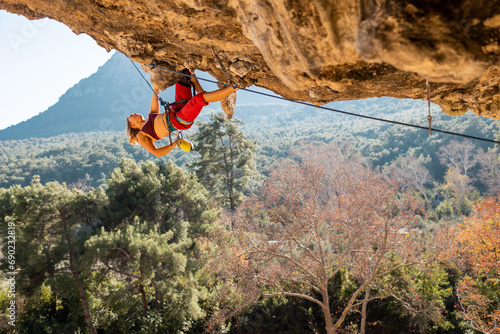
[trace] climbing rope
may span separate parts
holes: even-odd
[[[260,95],[293,103],[304,105],[310,107],[317,108],[351,116],[367,119],[398,125],[420,129],[427,130],[431,129],[426,127],[412,124],[375,117],[359,114],[349,112],[327,107],[323,106],[316,106],[310,103],[301,101],[288,99],[283,97],[253,90],[235,85],[228,84],[216,81],[182,73],[152,64],[149,65],[162,70],[181,75],[186,77],[193,78],[204,81],[227,87],[232,87],[241,90]],[[500,144],[500,141],[484,138],[463,134],[448,131],[434,128],[432,130],[435,132],[457,136],[472,139],[499,144]]]
[[[157,99],[162,105],[163,106],[167,108],[170,108],[170,104],[162,99],[156,92],[149,82],[147,80],[139,69],[133,61],[129,58],[129,59],[133,65],[139,73],[143,79],[148,85],[155,95],[156,95]],[[157,67],[156,66],[156,65],[151,64],[151,66]]]
[[[148,85],[153,92],[157,97],[158,100],[161,101],[161,99],[157,93],[156,93],[154,89],[148,81],[144,76],[142,73],[133,61],[129,58],[129,59],[135,68],[141,76],[143,79]]]
[[[428,115],[429,131],[429,136],[433,135],[432,134],[431,130],[432,128],[431,124],[432,120],[431,112],[430,99],[430,87],[428,79],[426,79],[427,96],[428,104]]]

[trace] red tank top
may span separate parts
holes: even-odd
[[[142,126],[141,131],[149,135],[155,139],[155,140],[159,140],[160,138],[156,133],[154,129],[154,121],[157,116],[161,114],[158,113],[149,113],[148,118],[148,119],[144,125]]]

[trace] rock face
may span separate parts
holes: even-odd
[[[108,50],[114,49],[145,65],[154,62],[160,66],[177,70],[184,66],[208,72],[222,82],[227,81],[210,48],[216,49],[228,71],[243,86],[255,85],[267,88],[284,97],[321,104],[333,101],[385,96],[400,98],[426,99],[426,78],[430,82],[432,102],[439,104],[445,113],[460,114],[468,109],[479,115],[500,119],[500,1],[493,0],[242,0],[0,0],[0,8],[34,19],[48,17],[64,23],[76,33],[86,33]],[[177,79],[175,75],[157,69],[152,72],[152,79],[161,87],[173,84]]]

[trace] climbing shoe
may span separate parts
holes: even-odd
[[[192,85],[191,79],[190,77],[182,76],[180,80],[177,82],[184,86],[189,87]],[[186,68],[185,68],[180,72],[182,73],[190,76],[192,75],[190,71]]]
[[[194,149],[194,145],[189,141],[185,139],[178,139],[177,142],[179,147],[184,150],[188,152],[192,151]]]

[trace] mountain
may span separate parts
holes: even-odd
[[[45,111],[27,120],[0,131],[0,140],[21,139],[33,137],[49,137],[67,133],[76,133],[96,131],[116,131],[125,129],[125,117],[134,112],[139,112],[139,107],[149,105],[151,96],[150,89],[140,76],[128,58],[121,54],[116,52],[97,72],[76,84],[60,97],[59,101]],[[143,73],[147,79],[148,74]]]

